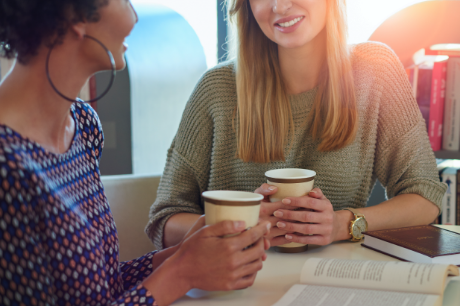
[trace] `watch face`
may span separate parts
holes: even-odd
[[[353,233],[352,233],[355,238],[362,238],[363,236],[362,232],[366,231],[367,229],[367,223],[365,219],[361,217],[355,220],[357,221],[354,222],[354,226],[352,227]]]

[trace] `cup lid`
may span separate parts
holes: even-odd
[[[206,191],[202,193],[203,198],[208,202],[217,205],[240,206],[250,206],[259,205],[261,200],[263,200],[264,196],[256,193],[241,191],[216,190],[215,190],[213,191]]]
[[[279,183],[299,183],[308,182],[314,180],[315,176],[316,176],[316,172],[312,170],[297,168],[286,168],[282,169],[276,169],[265,172],[265,176],[269,181]]]

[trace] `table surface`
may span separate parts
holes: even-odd
[[[277,253],[271,249],[267,251],[268,257],[264,263],[264,267],[257,275],[254,285],[248,289],[226,292],[211,292],[194,289],[187,293],[188,294],[177,301],[172,305],[189,305],[204,306],[209,305],[218,306],[222,305],[255,306],[270,306],[277,302],[288,290],[292,285],[300,283],[300,272],[306,260],[311,257],[332,258],[391,261],[397,261],[397,259],[371,250],[361,246],[360,243],[356,243],[346,241],[324,246],[318,246],[310,245],[308,251],[302,253],[292,254]],[[455,280],[450,282],[445,291],[444,295],[443,306],[458,306],[460,303],[460,280]],[[460,226],[439,226],[456,232],[460,233]]]

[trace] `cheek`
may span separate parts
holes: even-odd
[[[320,30],[321,30],[326,26],[327,12],[327,1],[325,0],[317,0],[319,1],[314,1],[311,12],[313,13],[312,16],[312,23],[314,23],[314,26]]]
[[[260,0],[250,0],[250,5],[255,19],[259,26],[262,30],[266,36],[271,37],[272,29],[270,21],[271,11],[272,13],[272,8],[270,2],[272,1]]]

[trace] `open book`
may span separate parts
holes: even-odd
[[[444,290],[451,276],[459,276],[459,268],[452,265],[411,263],[411,262],[359,260],[353,260],[322,258],[310,258],[305,263],[302,269],[300,282],[305,285],[297,284],[291,287],[289,291],[273,306],[308,306],[335,305],[339,306],[358,305],[388,306],[401,305],[416,305],[425,306],[442,305],[442,301]]]

